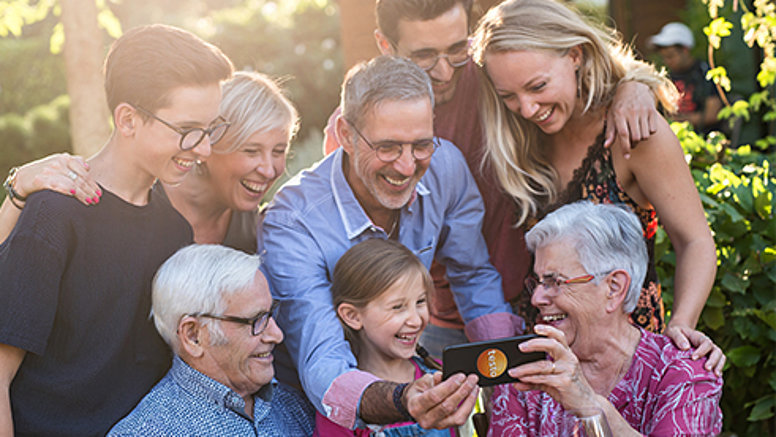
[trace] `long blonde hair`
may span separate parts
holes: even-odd
[[[582,61],[577,74],[579,97],[584,103],[583,112],[607,107],[612,102],[617,85],[630,69],[640,72],[639,80],[651,86],[663,105],[670,109],[675,106],[675,89],[664,73],[659,74],[650,66],[634,59],[633,53],[612,30],[590,23],[577,12],[553,0],[508,0],[493,8],[482,18],[474,34],[473,46],[475,62],[486,70],[485,57],[487,53],[522,50],[555,52],[563,56],[574,46],[582,50]],[[540,131],[536,125],[511,112],[501,100],[485,72],[481,71],[481,113],[486,148],[484,159],[491,165],[503,189],[514,198],[519,208],[517,225],[521,224],[530,216],[536,215],[540,202],[554,202],[557,197],[556,182],[559,176],[539,147]]]

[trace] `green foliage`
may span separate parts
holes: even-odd
[[[239,8],[219,11],[214,15],[215,33],[208,39],[221,48],[233,61],[237,69],[250,69],[286,79],[284,85],[300,112],[302,123],[301,136],[305,137],[312,131],[320,131],[338,102],[340,85],[343,74],[338,13],[332,2],[324,0],[298,0],[285,2],[275,2],[255,1]]]
[[[63,95],[46,104],[34,107],[23,116],[13,113],[8,113],[0,116],[0,135],[3,153],[0,154],[0,175],[5,175],[11,167],[54,153],[67,151],[71,149],[68,114],[69,104],[69,96]]]
[[[0,114],[11,112],[22,114],[33,107],[50,101],[53,97],[66,92],[65,68],[62,56],[53,56],[49,53],[47,41],[42,37],[32,37],[23,39],[0,39]]]
[[[776,430],[776,396],[776,296],[774,284],[776,280],[776,179],[769,168],[776,155],[765,155],[747,146],[731,151],[722,147],[726,139],[715,133],[705,140],[690,130],[687,124],[673,123],[673,127],[688,158],[717,247],[718,265],[716,279],[699,324],[699,329],[707,333],[726,353],[728,361],[724,375],[725,382],[722,401],[726,429],[742,435],[773,435]],[[658,271],[664,286],[667,305],[672,302],[672,287],[675,258],[665,233],[661,230],[657,239]]]

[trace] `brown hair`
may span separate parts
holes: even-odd
[[[377,26],[381,33],[393,44],[397,43],[399,38],[398,31],[398,24],[401,19],[416,21],[424,21],[433,19],[447,12],[458,4],[462,5],[466,14],[468,19],[467,26],[470,26],[472,21],[472,10],[473,0],[377,0],[376,5],[376,10]]]
[[[233,70],[232,63],[221,50],[187,31],[167,25],[155,24],[135,28],[130,30],[112,44],[104,63],[105,89],[109,108],[112,114],[119,104],[125,102],[140,106],[152,112],[167,105],[170,92],[176,88],[184,86],[203,86],[229,79]]]
[[[349,249],[338,261],[334,268],[331,289],[333,308],[338,308],[341,303],[348,303],[358,308],[363,308],[371,301],[378,297],[396,282],[404,278],[409,274],[421,274],[429,298],[434,287],[432,279],[427,269],[417,257],[411,251],[401,244],[392,240],[370,239],[359,243]],[[357,357],[358,351],[357,332],[342,322],[346,339],[350,342],[351,348]]]

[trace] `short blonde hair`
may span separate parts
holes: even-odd
[[[674,100],[659,89],[675,89],[665,75],[656,73],[652,67],[634,59],[632,52],[611,29],[593,24],[576,11],[554,0],[508,0],[493,8],[482,18],[475,32],[473,42],[473,59],[486,71],[485,57],[489,53],[523,50],[536,51],[548,51],[564,55],[573,47],[580,47],[582,54],[582,61],[578,71],[578,87],[585,111],[604,108],[611,104],[618,83],[633,69],[642,72],[637,78],[651,86],[660,99],[665,98],[664,105],[672,109]],[[539,200],[553,202],[557,195],[555,184],[558,174],[539,149],[539,132],[536,126],[508,110],[499,97],[489,79],[482,74],[482,113],[486,147],[485,158],[492,165],[503,188],[515,199],[519,206],[518,225],[537,212]]]
[[[255,133],[277,129],[289,129],[289,142],[297,132],[299,125],[299,117],[296,109],[276,82],[264,74],[256,72],[241,71],[236,73],[229,81],[225,82],[222,88],[223,94],[219,113],[231,124],[225,135],[217,145],[216,153],[230,153],[235,151]]]

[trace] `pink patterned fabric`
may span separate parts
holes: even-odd
[[[703,369],[704,358],[692,362],[691,351],[682,351],[676,348],[668,337],[647,332],[640,328],[642,336],[628,372],[616,385],[608,399],[632,427],[644,435],[653,436],[691,435],[695,436],[716,435],[721,431],[722,415],[719,405],[722,388],[722,379]],[[510,383],[496,387],[492,398],[493,410],[488,436],[560,436],[564,426],[564,412],[562,407],[546,393],[540,391],[518,392]]]

